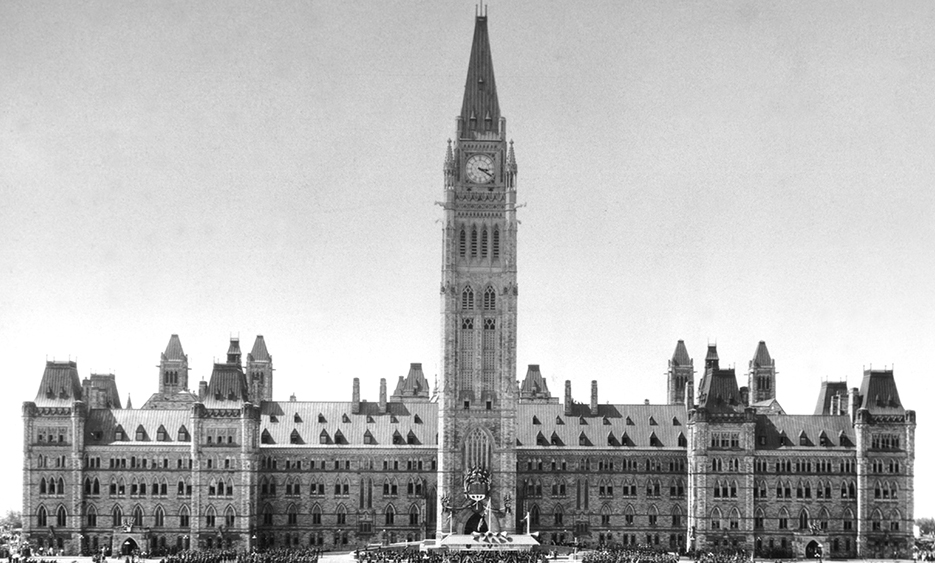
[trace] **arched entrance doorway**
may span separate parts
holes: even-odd
[[[133,538],[127,538],[121,545],[121,555],[130,555],[140,550],[137,543]]]
[[[805,555],[807,559],[813,559],[821,557],[822,553],[822,549],[821,544],[814,540],[813,540],[806,545]]]
[[[486,522],[480,513],[474,513],[467,521],[464,528],[464,534],[471,534],[475,532],[479,532],[483,533],[488,531],[488,527]]]

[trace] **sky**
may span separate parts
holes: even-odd
[[[133,3],[7,0],[0,3],[0,339],[7,390],[0,399],[0,449],[22,452],[21,402],[34,400],[46,359],[77,360],[80,375],[115,373],[121,395],[139,407],[157,388],[157,364],[171,334],[178,333],[190,363],[192,388],[226,352],[229,337],[239,336],[246,350],[263,333],[276,367],[274,397],[350,401],[352,377],[360,377],[363,398],[376,399],[381,376],[393,384],[419,361],[431,381],[439,365],[442,162],[461,104],[475,16],[474,2],[164,1]],[[858,387],[864,367],[893,367],[903,404],[918,411],[915,516],[935,516],[933,423],[924,406],[935,330],[935,33],[935,3],[892,1],[556,2],[532,0],[489,3],[489,29],[499,100],[518,159],[519,250],[518,374],[538,363],[556,397],[568,378],[579,401],[588,401],[590,380],[598,380],[602,403],[665,402],[667,361],[681,338],[700,367],[708,342],[717,343],[721,361],[743,374],[761,339],[777,362],[777,398],[788,413],[812,413],[822,380],[843,380]],[[0,510],[20,508],[19,485],[0,489]],[[19,484],[21,464],[0,467],[0,479]]]

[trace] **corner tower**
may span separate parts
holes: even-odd
[[[439,514],[451,514],[451,529],[459,533],[472,532],[485,523],[491,530],[512,531],[515,520],[503,512],[515,491],[516,342],[517,302],[516,265],[516,162],[512,144],[507,142],[506,121],[501,115],[493,69],[486,14],[479,14],[476,21],[461,111],[457,118],[455,141],[449,140],[444,165],[444,217],[441,292],[442,372],[439,400]],[[465,494],[465,482],[476,467],[486,473],[488,482],[475,484],[478,490],[486,488],[486,501],[469,502]],[[446,517],[438,518],[438,532],[447,531]]]

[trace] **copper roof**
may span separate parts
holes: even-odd
[[[572,405],[572,414],[566,417],[564,405],[555,403],[522,403],[517,406],[516,432],[517,446],[521,448],[543,448],[580,447],[603,449],[629,447],[664,449],[685,449],[679,446],[679,435],[689,437],[686,427],[687,415],[685,405],[608,405],[598,405],[598,415],[591,415],[589,404]],[[538,439],[539,432],[545,437],[548,444]],[[654,435],[657,441],[651,440]]]
[[[320,446],[323,431],[330,447],[340,447],[341,443],[335,443],[334,437],[340,431],[347,445],[356,447],[421,446],[437,447],[437,404],[428,402],[408,403],[387,402],[387,412],[381,414],[378,403],[361,402],[359,414],[352,413],[352,403],[348,402],[264,402],[261,407],[260,431],[264,438],[263,443],[268,446]],[[369,432],[372,442],[366,445],[364,436]],[[298,444],[292,436],[298,436]],[[411,432],[413,444],[409,444]]]
[[[250,353],[250,358],[254,361],[268,361],[271,359],[266,346],[264,338],[262,335],[257,335],[256,339],[251,352]]]
[[[854,448],[856,442],[855,433],[849,416],[794,415],[771,414],[757,416],[756,425],[756,450],[783,449],[807,449],[811,451],[850,449]],[[822,434],[827,439],[822,446]],[[766,444],[761,444],[761,437],[765,439]]]
[[[675,350],[672,357],[672,364],[675,366],[688,366],[692,364],[692,360],[689,356],[687,349],[683,340],[678,340]]]
[[[903,415],[905,411],[901,403],[892,370],[865,370],[860,389],[860,395],[862,400],[860,408],[868,409],[873,414],[887,415],[892,414]]]
[[[773,364],[772,360],[766,346],[765,341],[760,341],[756,349],[753,360],[751,362],[751,367],[771,367]]]
[[[207,394],[203,401],[207,408],[231,408],[235,406],[239,408],[240,403],[248,401],[248,388],[245,375],[238,364],[219,364],[215,363],[208,386]]]
[[[47,361],[41,382],[36,396],[35,403],[38,407],[69,406],[76,401],[83,400],[83,391],[77,369],[76,362],[70,361],[63,362]]]
[[[540,371],[539,365],[534,364],[530,364],[521,385],[521,397],[525,398],[550,397],[550,393],[546,381]]]
[[[395,390],[393,394],[393,398],[419,398],[428,399],[430,394],[429,385],[423,373],[421,363],[411,363],[409,371],[405,378],[400,376]]]
[[[814,414],[817,415],[831,415],[831,408],[832,398],[837,395],[842,396],[839,400],[844,402],[842,405],[846,411],[847,407],[848,394],[847,383],[844,381],[833,382],[826,381],[822,382],[820,392]]]
[[[158,410],[92,409],[89,413],[85,429],[86,441],[88,445],[121,443],[130,445],[142,443],[136,440],[136,429],[142,426],[144,433],[144,442],[157,442],[157,432],[161,425],[167,430],[164,443],[172,443],[177,441],[178,430],[190,422],[191,410]],[[123,429],[125,435],[123,440],[115,442],[115,432],[118,427]]]
[[[734,369],[719,369],[715,368],[706,371],[699,385],[699,407],[703,407],[713,412],[733,412],[742,410],[743,407]]]
[[[476,21],[461,113],[464,132],[477,131],[499,131],[500,109],[496,89],[492,59],[487,28],[487,16],[478,16]]]
[[[179,337],[177,334],[172,334],[165,350],[164,355],[167,360],[181,360],[185,357]]]

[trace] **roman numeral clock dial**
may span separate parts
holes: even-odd
[[[467,161],[465,169],[467,179],[472,183],[481,184],[485,184],[491,182],[494,178],[494,173],[493,160],[489,155],[478,154],[470,157]]]

